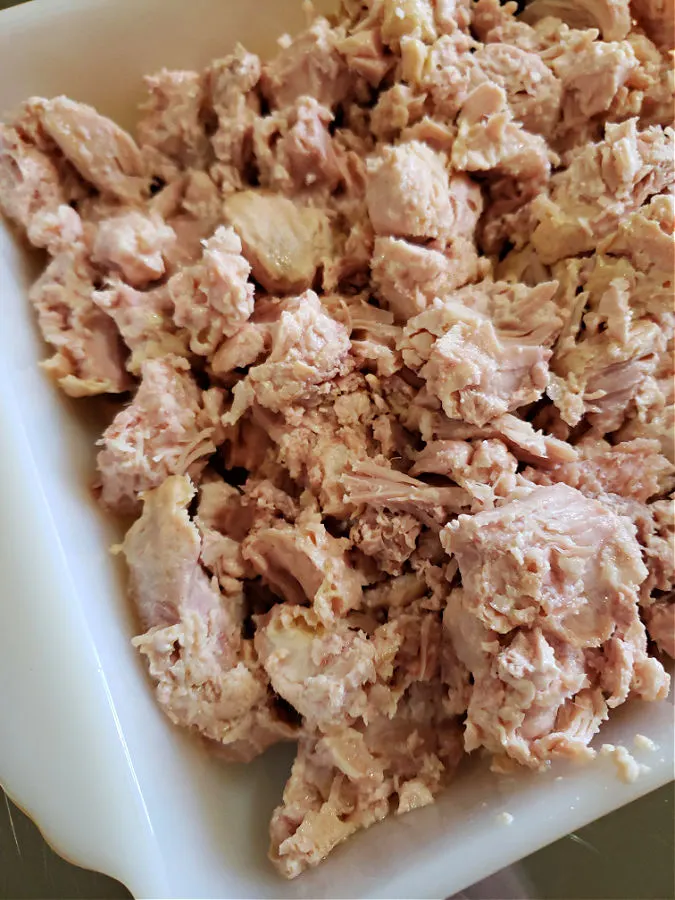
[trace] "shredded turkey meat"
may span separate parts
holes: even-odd
[[[279,741],[298,742],[295,762],[270,826],[270,860],[289,879],[318,864],[355,831],[435,801],[465,753],[489,753],[495,769],[518,765],[540,770],[560,758],[593,759],[595,735],[614,709],[633,697],[660,702],[670,690],[664,656],[675,655],[674,101],[672,0],[532,0],[524,5],[490,0],[345,0],[333,18],[317,17],[266,60],[237,44],[202,71],[164,69],[147,77],[135,133],[128,133],[94,108],[64,97],[28,99],[0,129],[0,212],[48,259],[28,298],[49,351],[42,369],[71,398],[107,396],[93,488],[99,503],[129,528],[121,545],[139,629],[135,638],[166,716],[232,761],[248,761]]]

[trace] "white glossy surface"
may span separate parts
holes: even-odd
[[[128,645],[134,627],[123,598],[123,577],[105,548],[118,537],[86,495],[103,414],[96,404],[65,402],[35,366],[42,354],[25,293],[41,262],[24,251],[0,222],[0,309],[3,341],[0,374],[0,780],[12,797],[36,819],[48,840],[69,859],[119,878],[139,897],[390,897],[444,897],[673,778],[673,714],[671,704],[632,704],[614,717],[601,738],[630,745],[636,731],[652,737],[661,749],[640,757],[651,769],[630,787],[619,782],[608,759],[583,769],[558,767],[546,775],[498,779],[472,763],[436,806],[375,827],[333,854],[324,867],[289,884],[279,880],[265,860],[268,817],[279,797],[293,755],[287,747],[246,767],[228,767],[206,756],[193,742],[172,728],[155,707],[140,661]],[[129,123],[140,91],[140,74],[157,68],[195,66],[227,51],[237,38],[261,53],[271,48],[273,36],[302,24],[300,3],[293,0],[38,0],[0,14],[0,114],[31,94],[67,93]],[[511,826],[497,820],[503,810],[514,816]]]

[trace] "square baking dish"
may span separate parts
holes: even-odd
[[[105,403],[65,400],[37,367],[44,353],[27,300],[27,290],[45,260],[28,252],[0,221],[0,304],[3,342],[0,369],[0,783],[33,818],[56,849],[71,860],[121,879],[137,897],[441,898],[447,896],[665,782],[673,777],[673,704],[628,702],[602,731],[601,741],[632,746],[635,733],[645,734],[659,745],[656,751],[632,751],[649,768],[631,785],[620,782],[608,758],[583,767],[557,765],[544,775],[492,776],[482,760],[467,761],[449,790],[433,806],[376,826],[340,847],[323,866],[289,884],[280,879],[266,860],[268,822],[290,768],[293,748],[274,749],[248,766],[226,765],[208,756],[196,742],[172,727],[157,708],[141,662],[129,644],[135,627],[124,597],[124,574],[107,549],[120,535],[96,508],[88,493],[97,438],[106,419]],[[193,68],[227,52],[238,39],[258,54],[270,53],[277,35],[303,27],[300,0],[295,0],[169,0],[38,0],[0,13],[0,115],[31,95],[67,94],[130,126],[142,88],[141,75],[162,67]]]

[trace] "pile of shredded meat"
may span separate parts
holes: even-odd
[[[675,654],[673,302],[673,0],[534,0],[522,14],[496,0],[346,0],[336,19],[314,18],[302,34],[280,38],[278,55],[266,62],[239,46],[201,72],[162,70],[149,78],[134,137],[88,106],[63,97],[30,99],[0,131],[0,208],[50,260],[29,296],[51,355],[42,366],[69,396],[117,395],[120,408],[101,437],[95,491],[108,512],[135,517],[122,546],[142,633],[133,642],[146,659],[159,703],[173,722],[197,733],[232,760],[249,760],[277,741],[297,741],[297,758],[271,825],[271,858],[281,874],[293,878],[361,827],[432,802],[466,753],[484,748],[496,767],[518,763],[538,770],[559,757],[591,758],[590,742],[611,710],[631,697],[661,700],[670,686],[658,653]]]

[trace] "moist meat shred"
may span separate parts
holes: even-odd
[[[334,18],[315,17],[300,35],[281,37],[276,55],[264,60],[239,45],[202,71],[162,71],[149,76],[134,135],[91,108],[66,97],[30,98],[0,130],[0,211],[50,260],[28,296],[49,352],[42,365],[47,375],[70,397],[106,395],[116,409],[100,440],[94,491],[108,512],[135,519],[121,545],[140,629],[133,642],[146,660],[158,702],[169,718],[233,761],[248,761],[278,741],[297,742],[297,757],[270,826],[272,863],[289,879],[317,864],[350,835],[383,819],[433,802],[467,752],[488,753],[496,770],[517,764],[540,770],[559,757],[593,758],[592,739],[613,709],[632,697],[657,702],[670,690],[661,654],[675,655],[673,277],[674,263],[673,0],[533,0],[519,16],[515,3],[490,0],[345,0]]]

